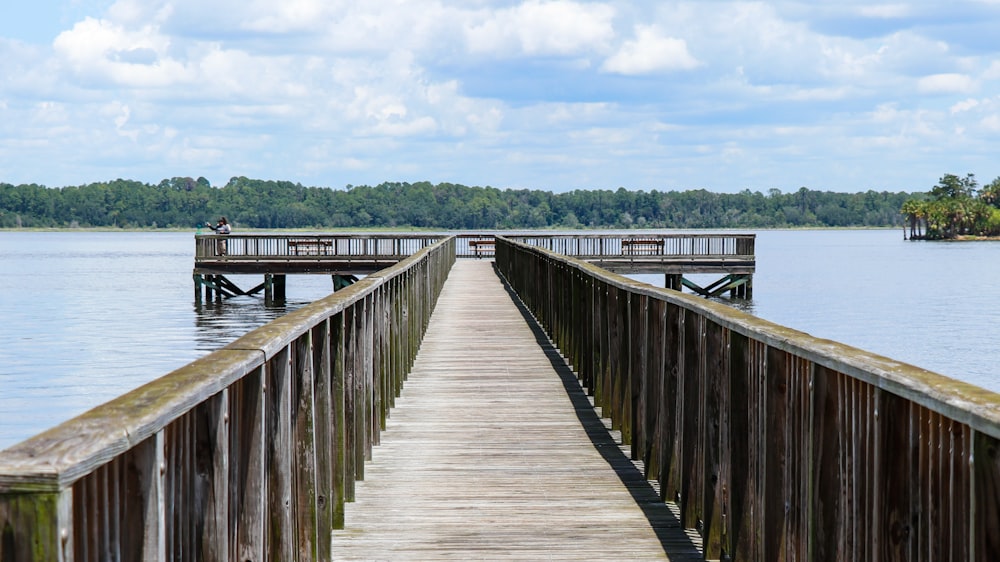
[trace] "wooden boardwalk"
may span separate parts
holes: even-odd
[[[357,501],[346,506],[346,528],[332,534],[333,557],[338,560],[598,560],[700,560],[698,536],[681,530],[672,508],[660,502],[653,487],[622,451],[615,432],[609,432],[565,364],[534,324],[529,323],[506,291],[489,261],[458,261],[451,272],[410,375],[356,491]]]

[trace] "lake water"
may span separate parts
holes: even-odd
[[[0,232],[0,450],[196,359],[277,316],[330,293],[329,276],[289,276],[285,306],[268,307],[260,297],[238,297],[222,302],[195,303],[192,277],[194,242],[190,233]],[[994,285],[1000,277],[1000,242],[959,243],[905,242],[900,231],[758,231],[754,299],[742,308],[763,318],[819,336],[846,343],[999,391],[994,344],[994,320],[1000,317],[1000,302]],[[259,276],[233,277],[246,289],[260,282]],[[663,276],[635,276],[662,287]]]
[[[333,285],[329,276],[297,276],[289,278],[286,306],[268,307],[260,297],[238,297],[222,302],[195,303],[192,277],[194,244],[193,233],[38,232],[0,232],[0,450],[165,374],[228,343],[248,331],[330,292]],[[261,283],[262,276],[231,277],[246,289]]]

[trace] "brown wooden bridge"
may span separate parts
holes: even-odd
[[[223,349],[0,453],[0,560],[446,560],[465,559],[995,560],[1000,558],[1000,395],[850,347],[777,326],[713,301],[637,283],[585,261],[504,236],[493,238],[494,260],[456,260],[460,239],[445,235],[395,264],[246,335]]]

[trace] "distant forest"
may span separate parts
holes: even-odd
[[[880,192],[839,193],[802,189],[786,194],[774,188],[765,193],[747,190],[734,194],[714,193],[702,189],[683,191],[581,190],[559,193],[537,190],[475,187],[446,183],[387,183],[342,188],[308,187],[296,183],[235,177],[222,187],[212,187],[208,180],[178,177],[153,184],[122,180],[58,188],[0,183],[0,228],[43,228],[47,227],[192,228],[225,215],[236,228],[407,228],[450,229],[707,228],[855,227],[902,227],[905,218],[901,211],[904,202],[919,194]]]

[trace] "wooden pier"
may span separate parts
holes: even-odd
[[[1000,559],[1000,395],[912,366],[759,319],[717,302],[640,283],[526,240],[494,238],[494,259],[457,260],[459,246],[471,253],[469,241],[448,235],[388,267],[246,335],[212,354],[0,453],[0,561],[157,560],[530,559],[885,560],[993,562]],[[646,239],[627,246],[638,255],[659,250],[659,243]]]
[[[302,274],[332,275],[334,288],[343,288],[358,278],[394,264],[421,249],[442,239],[447,235],[375,234],[317,234],[276,234],[196,235],[194,277],[196,297],[210,299],[262,293],[268,299],[284,300],[287,275]],[[665,275],[665,287],[677,290],[688,289],[705,297],[717,297],[728,293],[731,297],[752,298],[752,280],[756,264],[754,234],[650,233],[622,234],[580,234],[570,235],[527,233],[470,232],[456,235],[456,258],[494,258],[497,236],[535,246],[596,264],[607,270],[620,273],[656,273]],[[228,277],[237,274],[263,274],[263,281],[254,287],[241,288]],[[723,277],[704,286],[684,277],[689,274],[717,274]]]
[[[663,503],[642,472],[619,447],[620,434],[605,425],[557,351],[505,291],[490,262],[461,260],[452,269],[405,387],[366,468],[365,480],[357,484],[355,502],[346,506],[345,527],[333,534],[333,549],[338,560],[603,560],[701,560],[700,539],[696,533],[685,532],[668,504]]]
[[[263,294],[267,300],[285,300],[287,275],[304,274],[319,274],[332,276],[332,289],[339,289],[350,285],[362,275],[367,275],[396,264],[424,248],[442,240],[442,235],[396,235],[314,234],[302,233],[298,234],[255,234],[199,235],[195,237],[195,264],[193,272],[196,299],[229,298],[233,296]],[[241,274],[263,275],[262,282],[252,287],[241,288],[230,276]]]

